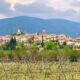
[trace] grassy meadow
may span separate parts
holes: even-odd
[[[7,62],[9,63],[5,62],[7,63],[1,62],[0,65],[0,80],[80,80],[80,62],[68,62],[70,61],[62,62],[64,61],[56,62],[52,61],[54,62],[42,62],[44,61],[40,62],[36,62],[34,63],[23,61],[24,62],[19,63],[21,62]]]

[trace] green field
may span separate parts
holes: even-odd
[[[0,80],[80,80],[80,62],[73,62],[73,63],[66,61],[67,62],[60,61],[62,62],[45,62],[41,61],[43,62],[37,62],[33,63],[29,62],[21,62],[23,63],[16,62],[0,63]]]

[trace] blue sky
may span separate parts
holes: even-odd
[[[80,22],[80,0],[0,0],[0,19],[13,17],[18,16],[29,16],[41,18],[47,19],[50,18],[62,18],[71,20]]]

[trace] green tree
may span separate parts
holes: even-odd
[[[45,43],[45,49],[49,49],[47,50],[53,49],[53,42],[49,41]]]
[[[36,44],[33,44],[29,49],[28,47],[28,52],[30,52],[30,59],[29,60],[34,62],[35,61],[37,56],[38,56],[39,50],[39,49]]]
[[[7,59],[7,55],[5,51],[4,50],[0,50],[0,59]]]
[[[55,43],[57,42],[49,41],[45,43],[45,49],[50,50],[58,48],[58,45]]]
[[[44,59],[47,59],[52,60],[50,59],[57,61],[59,59],[57,58],[58,56],[59,55],[57,50],[42,50],[39,54],[40,60],[43,56]]]
[[[74,62],[78,60],[78,55],[74,50],[74,52],[70,54],[69,58],[71,62]]]
[[[44,47],[44,37],[42,33],[42,39],[41,46]]]
[[[15,50],[16,48],[17,42],[16,44],[16,39],[15,38],[11,38],[10,42],[7,44],[6,49],[9,50]]]
[[[30,47],[33,42],[32,38],[28,39],[27,41],[30,45]]]
[[[14,57],[14,51],[12,50],[8,50],[6,51],[7,57],[8,59],[12,60]]]

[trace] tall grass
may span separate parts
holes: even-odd
[[[6,62],[1,62],[0,65],[0,80],[80,80],[80,62],[72,62],[60,60],[57,62],[53,61],[51,62],[45,61],[42,57],[42,61],[35,61],[34,63],[27,61],[29,60],[24,60],[20,62],[8,62],[4,63]]]

